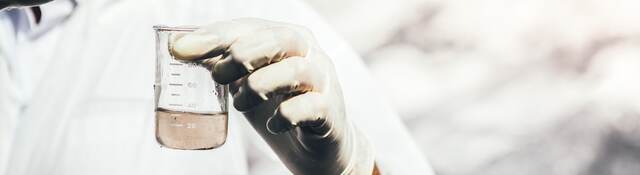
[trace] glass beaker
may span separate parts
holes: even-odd
[[[155,118],[156,123],[155,130],[157,142],[163,146],[175,149],[192,150],[212,149],[221,146],[226,141],[228,120],[228,87],[217,83],[213,81],[211,72],[199,63],[203,60],[187,62],[176,60],[169,52],[170,47],[169,42],[172,37],[195,31],[197,27],[178,27],[154,26],[156,37],[156,71],[154,88],[155,94]]]

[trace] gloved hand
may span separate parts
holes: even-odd
[[[352,124],[345,115],[343,99],[333,64],[317,45],[311,33],[303,27],[257,19],[238,19],[230,21],[218,22],[185,35],[173,37],[170,42],[171,52],[178,59],[197,61],[210,68],[214,81],[223,84],[229,84],[234,100],[234,107],[243,113],[253,127],[271,147],[293,174],[371,174],[374,168],[374,160],[372,150],[365,138]]]

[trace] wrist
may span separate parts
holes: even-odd
[[[374,165],[372,175],[381,175],[381,173],[379,169],[378,168],[377,164],[374,162]]]
[[[370,175],[375,173],[376,171],[374,151],[364,134],[362,134],[354,125],[349,125],[350,129],[354,132],[350,132],[350,137],[352,137],[353,144],[351,144],[351,158],[349,164],[341,174],[360,175]]]

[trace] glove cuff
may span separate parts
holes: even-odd
[[[373,173],[375,158],[374,152],[372,147],[369,143],[365,135],[359,131],[356,127],[349,122],[348,127],[352,132],[348,132],[350,137],[348,140],[352,141],[352,144],[348,144],[352,148],[349,148],[351,154],[351,158],[349,159],[349,163],[341,174],[346,175],[370,175]]]

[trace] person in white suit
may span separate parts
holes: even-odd
[[[430,166],[419,151],[396,115],[382,97],[374,82],[357,56],[310,8],[295,0],[268,1],[248,0],[224,1],[220,0],[174,1],[128,0],[113,1],[101,0],[60,0],[30,8],[12,8],[20,6],[36,5],[45,2],[0,0],[0,7],[12,9],[0,12],[0,127],[0,173],[13,174],[298,174],[433,174]],[[155,24],[178,25],[191,24],[203,25],[215,22],[193,33],[174,40],[171,52],[179,59],[191,60],[217,53],[225,53],[225,57],[210,65],[214,73],[214,80],[231,86],[235,110],[231,110],[228,141],[221,148],[207,151],[184,151],[162,148],[155,142],[153,134],[153,95],[154,41],[151,27]],[[272,97],[276,94],[290,97],[282,101]]]

